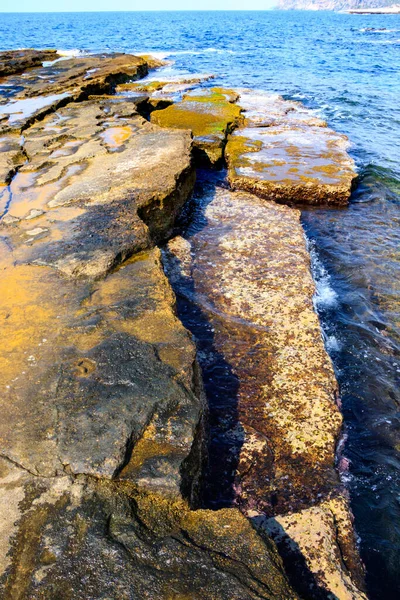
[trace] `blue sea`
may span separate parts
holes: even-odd
[[[2,14],[0,21],[0,49],[28,47],[53,48],[77,52],[121,51],[135,53],[155,53],[174,62],[168,73],[212,73],[216,76],[211,85],[249,87],[280,93],[286,98],[298,100],[327,120],[330,126],[349,136],[359,173],[359,182],[348,208],[303,210],[302,220],[311,253],[313,273],[317,284],[315,303],[323,328],[326,346],[333,360],[341,389],[342,408],[346,422],[344,453],[349,462],[349,470],[342,474],[350,493],[362,558],[367,568],[368,591],[373,600],[392,600],[400,598],[400,298],[400,15],[350,15],[330,12],[266,11],[262,12],[167,12]]]

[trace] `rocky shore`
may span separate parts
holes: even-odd
[[[0,535],[1,595],[5,600],[139,598],[171,600],[366,599],[347,495],[334,464],[342,424],[337,386],[313,304],[314,286],[298,208],[303,203],[345,205],[355,179],[354,166],[346,151],[347,140],[296,103],[253,91],[215,88],[205,78],[172,80],[148,72],[162,66],[155,59],[118,54],[64,58],[51,51],[25,50],[0,54],[0,317],[3,334],[0,349]],[[196,167],[204,169],[195,188]],[[217,169],[227,166],[228,179]]]

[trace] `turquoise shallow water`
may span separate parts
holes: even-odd
[[[369,592],[372,599],[397,599],[400,595],[400,356],[400,314],[399,291],[400,267],[400,72],[400,15],[349,15],[324,12],[269,12],[122,13],[2,14],[0,21],[0,45],[2,49],[32,46],[87,51],[156,52],[175,61],[172,71],[207,72],[217,75],[211,85],[247,86],[280,93],[285,97],[300,100],[326,118],[331,126],[349,136],[361,181],[347,209],[303,210],[303,224],[309,241],[318,289],[316,304],[323,325],[326,344],[334,362],[340,386],[346,425],[345,455],[350,461],[348,472],[343,474],[350,491],[362,556],[367,567]]]

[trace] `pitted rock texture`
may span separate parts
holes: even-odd
[[[269,514],[306,506],[320,494],[326,494],[338,480],[333,467],[336,441],[340,431],[342,418],[335,401],[337,386],[331,363],[324,349],[318,318],[314,311],[312,300],[314,289],[299,211],[261,200],[254,196],[209,185],[208,191],[203,189],[204,226],[185,240],[177,237],[168,243],[165,258],[169,276],[177,292],[187,293],[185,287],[192,283],[193,291],[214,331],[214,344],[232,368],[238,381],[237,397],[231,399],[238,418],[225,433],[226,437],[237,440],[237,502],[250,508],[257,507]],[[223,423],[218,423],[219,436],[224,430]]]
[[[265,530],[276,541],[281,555],[285,557],[285,566],[292,579],[297,581],[297,587],[305,596],[310,585],[314,585],[316,597],[325,598],[324,590],[330,590],[332,597],[348,600],[366,600],[366,596],[356,585],[363,586],[363,574],[358,560],[354,560],[354,533],[349,504],[345,497],[339,496],[298,512],[267,519],[263,517],[255,517],[252,522],[258,527]],[[304,573],[304,561],[308,569],[308,580]],[[339,560],[342,568],[337,568]],[[314,581],[309,581],[311,573]]]
[[[245,127],[236,131],[230,136],[226,149],[226,153],[229,171],[228,176],[233,188],[254,193],[266,199],[289,204],[328,204],[343,205],[347,204],[356,175],[354,162],[347,153],[349,144],[346,136],[337,133],[328,128],[324,122],[314,117],[299,104],[292,102],[285,103],[280,97],[242,92],[239,103],[245,111]]]
[[[241,111],[236,102],[238,95],[232,90],[217,88],[209,89],[195,90],[191,94],[184,95],[183,100],[161,111],[154,112],[151,117],[152,121],[163,127],[171,127],[191,130],[194,137],[194,144],[198,164],[203,164],[207,166],[221,166],[227,136],[241,121]]]
[[[243,192],[233,192],[205,181],[198,189],[194,210],[195,218],[184,237],[172,238],[164,252],[164,263],[175,291],[183,300],[182,315],[191,314],[187,306],[194,305],[210,332],[211,346],[199,353],[201,366],[213,374],[209,386],[220,377],[230,378],[210,408],[210,454],[214,460],[208,467],[206,498],[211,498],[218,506],[218,488],[226,491],[234,471],[232,502],[250,517],[261,514],[280,519],[290,515],[293,523],[311,507],[323,511],[324,502],[342,502],[343,494],[334,466],[336,445],[343,419],[336,403],[337,386],[331,363],[325,350],[312,300],[314,289],[299,211],[264,200]],[[335,593],[339,599],[363,598],[348,572],[355,566],[361,572],[353,531],[338,520],[333,527],[324,527],[316,520],[315,529],[317,538],[326,535],[325,564],[320,563],[305,551],[312,545],[310,529],[300,519],[296,540],[308,561],[305,570],[321,587],[321,596],[307,588],[310,597],[323,598]],[[336,536],[347,536],[348,567],[343,562]],[[350,523],[349,509],[346,504],[342,511]],[[354,591],[354,597],[347,594],[347,585]]]
[[[180,468],[190,451],[201,411],[201,403],[196,394],[193,367],[195,357],[191,340],[173,313],[174,299],[159,262],[158,249],[146,253],[137,255],[101,282],[94,283],[69,281],[52,268],[20,265],[4,271],[1,279],[3,331],[8,340],[2,347],[1,387],[4,391],[2,397],[1,454],[31,473],[50,478],[63,472],[85,473],[108,478],[116,477],[130,458],[134,446],[152,426],[153,440],[164,450],[155,457],[157,449],[135,450],[136,465],[129,473],[129,479],[139,479],[143,485],[155,486],[179,495],[181,480]]]

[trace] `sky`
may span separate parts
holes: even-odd
[[[135,0],[20,0],[17,3],[12,0],[0,0],[0,12],[53,12],[94,11],[106,11],[110,10],[117,11],[151,10],[263,10],[271,8],[277,4],[277,0],[247,0],[247,3],[242,0],[146,0],[146,2]]]

